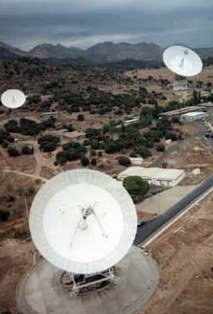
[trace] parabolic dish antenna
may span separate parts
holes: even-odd
[[[24,93],[20,90],[16,89],[9,89],[2,94],[1,99],[2,104],[6,107],[12,109],[18,108],[22,106],[26,101],[26,97]]]
[[[107,175],[97,171],[84,169],[78,169],[65,172],[56,176],[43,185],[35,197],[32,204],[30,214],[30,229],[33,241],[40,252],[49,262],[60,268],[73,273],[90,274],[102,271],[115,265],[127,254],[132,244],[136,234],[137,222],[135,207],[130,196],[123,186],[114,179]]]
[[[165,65],[173,72],[181,76],[188,77],[194,76],[198,74],[202,71],[203,65],[203,64],[200,57],[192,50],[186,47],[182,46],[171,46],[164,51],[163,56],[163,60]]]

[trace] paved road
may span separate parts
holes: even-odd
[[[154,233],[161,227],[184,209],[193,202],[204,193],[212,187],[213,187],[213,175],[209,176],[204,182],[180,201],[171,207],[167,212],[153,220],[149,221],[138,227],[138,228],[134,244],[137,245],[141,243]]]

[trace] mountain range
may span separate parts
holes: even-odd
[[[76,59],[81,58],[96,63],[111,62],[115,62],[124,60],[155,61],[162,61],[162,53],[164,49],[158,45],[151,43],[142,42],[136,44],[132,44],[124,42],[116,44],[112,42],[99,43],[85,50],[79,48],[73,47],[65,47],[59,44],[55,45],[51,44],[44,44],[38,45],[28,52],[8,45],[0,41],[0,60],[13,60],[22,57],[36,58],[43,59]],[[205,59],[213,56],[213,47],[208,48],[198,48],[193,50],[198,52],[201,58]]]

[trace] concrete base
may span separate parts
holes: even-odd
[[[25,314],[86,314],[90,313],[95,314],[131,314],[142,308],[152,295],[157,285],[158,279],[158,268],[156,263],[150,256],[146,256],[142,250],[133,246],[130,251],[124,259],[116,266],[117,278],[116,283],[109,286],[99,292],[88,295],[84,295],[71,298],[69,294],[60,283],[60,279],[61,271],[45,261],[42,262],[32,269],[30,273],[26,275],[20,284],[17,293],[17,306],[19,311]]]

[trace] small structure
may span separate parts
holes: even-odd
[[[153,168],[147,168],[136,166],[134,167],[130,167],[125,170],[118,175],[118,180],[122,180],[129,176],[139,176],[148,181],[150,184],[158,186],[172,187],[177,185],[178,183],[182,181],[185,176],[185,174],[184,170],[177,169],[173,169]]]
[[[138,117],[124,121],[124,125],[127,126],[137,123],[139,121],[139,117]]]
[[[181,121],[184,122],[191,122],[203,119],[204,118],[207,116],[207,113],[202,111],[194,111],[196,112],[191,112],[183,114],[181,117]]]
[[[173,90],[176,91],[186,91],[188,89],[187,80],[180,80],[175,81],[172,85],[173,85]]]
[[[42,118],[57,117],[58,115],[58,111],[47,111],[45,112],[41,112],[40,115]]]
[[[63,135],[64,137],[64,135],[67,130],[68,129],[61,129],[59,130],[55,130],[51,132],[51,135],[56,136],[61,138]],[[49,135],[49,132],[48,133]]]
[[[86,137],[86,133],[82,132],[74,131],[70,132],[65,132],[64,134],[64,138],[65,138],[75,141],[80,141],[85,139]]]
[[[161,113],[160,116],[163,117],[170,119],[171,118],[177,116],[181,116],[179,115],[184,114],[190,112],[201,110],[203,109],[201,105],[199,106],[189,106],[175,110],[170,111]]]
[[[141,166],[143,162],[143,158],[141,157],[132,157],[128,158],[130,159],[132,165],[137,166]]]
[[[49,94],[50,95],[41,95],[41,101],[43,102],[48,101],[53,98],[53,95]]]

